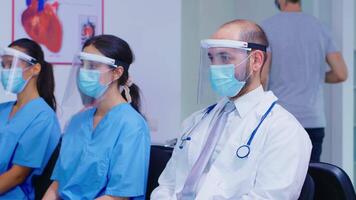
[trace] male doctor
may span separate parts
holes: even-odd
[[[266,49],[268,42],[264,33],[259,26],[254,23],[244,20],[234,20],[221,26],[212,38],[201,42],[202,49],[199,88],[199,97],[201,101],[209,96],[209,88],[206,83],[210,84],[214,92],[224,97],[214,105],[193,114],[183,123],[183,132],[180,138],[171,158],[159,179],[159,186],[152,192],[151,199],[156,200],[221,200],[232,199],[255,200],[259,199],[286,200],[298,199],[307,171],[312,147],[307,133],[294,117],[283,108],[276,103],[277,99],[272,92],[265,92],[261,85],[261,70],[266,58]]]

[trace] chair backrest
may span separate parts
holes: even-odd
[[[307,174],[301,191],[300,196],[298,199],[299,200],[313,200],[314,198],[314,194],[315,186],[314,182],[312,178],[309,174]]]
[[[174,148],[161,146],[156,145],[152,145],[151,148],[149,168],[148,179],[146,194],[146,198],[149,198],[151,193],[158,185],[158,179],[160,175],[164,169],[172,154]]]
[[[338,167],[334,165],[326,163],[310,163],[309,168],[309,173],[312,177],[315,183],[315,200],[322,200],[326,199],[339,200],[355,200],[356,198],[354,189],[351,181],[345,171]]]
[[[51,176],[58,157],[59,155],[61,143],[60,141],[59,143],[52,154],[43,172],[40,176],[35,176],[32,178],[32,182],[34,187],[35,193],[35,199],[38,200],[42,199],[42,198],[50,185],[52,182],[50,179]]]

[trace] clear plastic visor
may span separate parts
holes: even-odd
[[[210,75],[210,67],[227,67],[233,65],[235,68],[235,78],[242,81],[246,78],[247,74],[246,62],[251,49],[247,48],[247,43],[242,42],[238,41],[224,40],[203,40],[201,43],[201,49],[199,73],[199,78],[197,92],[197,103],[199,104],[208,105],[217,101],[221,97],[216,94],[211,88]]]
[[[31,76],[31,75],[27,70],[35,64],[36,64],[36,59],[33,58],[25,53],[13,48],[5,48],[1,51],[0,56],[0,66],[1,80],[5,88],[4,89],[8,95],[15,83],[17,79],[22,78],[20,79],[28,80]]]

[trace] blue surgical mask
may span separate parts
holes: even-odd
[[[235,65],[233,64],[229,64],[225,65],[211,65],[210,68],[210,80],[212,88],[218,95],[222,96],[233,97],[237,95],[239,93],[246,83],[246,81],[240,81],[235,78]]]
[[[100,97],[104,94],[107,89],[109,84],[105,85],[101,84],[100,81],[101,72],[97,70],[80,69],[79,74],[78,83],[77,83],[79,88],[81,92],[88,96],[95,98],[99,98]]]
[[[30,78],[27,80],[26,81],[23,77],[23,71],[25,71],[21,68],[16,68],[14,69],[2,69],[1,72],[1,81],[3,86],[5,90],[15,94],[21,93],[27,84],[27,83]],[[9,86],[10,76],[14,76],[12,78],[12,84],[10,85]],[[16,70],[14,71],[11,70]]]

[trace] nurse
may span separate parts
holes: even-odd
[[[1,82],[6,93],[12,93],[17,95],[17,100],[10,102],[0,104],[0,200],[27,199],[34,199],[34,190],[32,184],[32,179],[33,175],[40,175],[44,169],[60,138],[60,127],[55,113],[56,107],[56,101],[54,95],[54,78],[52,66],[44,60],[44,55],[40,46],[34,41],[27,39],[19,39],[10,44],[1,54]]]
[[[100,35],[87,40],[74,63],[72,74],[74,78],[69,84],[66,90],[70,93],[72,88],[79,88],[80,92],[87,96],[95,98],[94,107],[81,112],[72,117],[63,136],[61,151],[52,176],[53,182],[43,199],[145,199],[145,195],[150,147],[150,139],[149,130],[144,118],[140,113],[140,99],[138,87],[130,81],[128,69],[134,58],[129,46],[123,39],[110,35]],[[72,95],[65,94],[65,98],[71,98]],[[77,94],[77,99],[81,95]]]

